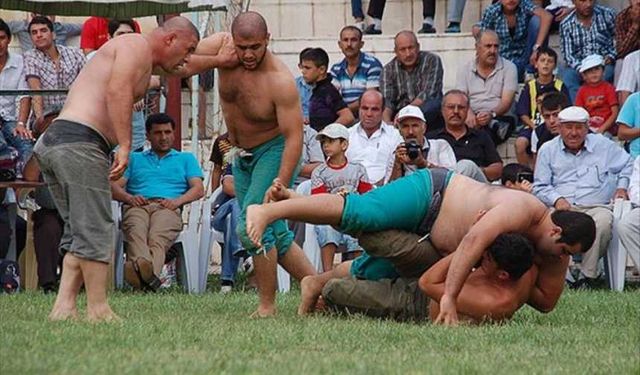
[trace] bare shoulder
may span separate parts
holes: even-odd
[[[106,50],[105,52],[109,52],[113,54],[125,54],[130,57],[142,60],[146,59],[151,60],[151,49],[146,39],[141,34],[133,34],[123,35],[112,40],[104,46]]]
[[[228,32],[219,32],[208,36],[200,40],[198,44],[196,49],[195,54],[209,55],[213,55],[217,54],[222,45],[226,43],[232,44],[233,40],[231,34]]]
[[[294,78],[287,66],[274,56],[272,55],[271,67],[266,72],[270,88],[277,88],[272,91],[274,100],[285,100],[292,97],[297,98],[298,95]]]

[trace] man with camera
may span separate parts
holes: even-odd
[[[393,165],[390,180],[394,180],[412,173],[419,169],[428,168],[440,168],[453,169],[456,164],[456,159],[453,150],[446,140],[429,140],[425,138],[426,124],[424,116],[419,107],[412,105],[407,105],[399,111],[396,121],[397,126],[404,141],[398,145],[395,151],[395,158],[392,159]]]

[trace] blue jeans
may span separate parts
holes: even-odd
[[[580,87],[582,83],[582,79],[581,75],[578,71],[567,66],[563,66],[560,70],[560,74],[561,78],[568,90],[570,95],[571,103],[575,103],[577,92]],[[604,79],[610,83],[614,84],[613,83],[615,68],[613,64],[605,65],[604,75]]]
[[[244,255],[244,250],[237,235],[235,230],[240,213],[240,208],[237,199],[233,198],[222,204],[215,212],[213,218],[212,225],[214,229],[224,234],[224,245],[222,248],[222,269],[221,280],[234,281],[237,271],[240,259]],[[227,216],[229,219],[229,225],[227,225]]]
[[[25,139],[19,136],[15,136],[13,133],[17,125],[17,121],[5,121],[2,126],[0,140],[0,149],[7,145],[15,148],[18,152],[18,157],[17,172],[21,173],[24,166],[31,156],[34,144],[33,141]]]
[[[362,10],[362,0],[351,0],[351,4],[352,16],[355,19],[364,19],[364,14]]]

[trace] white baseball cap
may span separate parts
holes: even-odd
[[[584,108],[577,106],[571,106],[564,109],[558,114],[558,118],[560,123],[576,122],[581,123],[587,123],[590,117],[588,112]]]
[[[400,110],[398,114],[397,119],[399,121],[406,118],[416,118],[424,122],[426,122],[423,113],[420,108],[414,105],[407,105]]]
[[[579,70],[580,73],[584,72],[592,68],[599,66],[603,66],[604,64],[604,60],[602,56],[597,54],[593,54],[584,58],[581,63]]]
[[[338,123],[333,123],[328,125],[323,129],[316,135],[316,139],[320,140],[321,137],[327,137],[333,139],[337,139],[341,138],[349,141],[349,132],[347,128],[343,125]]]

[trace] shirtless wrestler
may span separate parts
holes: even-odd
[[[267,49],[269,35],[264,17],[254,12],[245,12],[237,16],[232,23],[231,35],[224,33],[218,33],[204,39],[200,42],[194,55],[183,71],[185,76],[207,70],[228,59],[230,51],[234,52],[239,62],[233,66],[219,69],[219,90],[224,117],[229,133],[229,139],[236,148],[232,164],[236,195],[242,209],[237,230],[244,247],[253,257],[259,292],[259,304],[254,316],[263,317],[275,314],[276,268],[278,262],[295,278],[299,280],[316,272],[300,248],[293,241],[293,234],[288,228],[284,220],[276,220],[263,228],[259,245],[254,244],[246,234],[246,207],[270,200],[269,187],[276,178],[288,187],[296,177],[302,149],[303,120],[294,79],[287,67]]]
[[[446,282],[455,286],[455,291],[444,295],[441,300],[441,314],[455,312],[455,299],[464,281],[474,265],[479,261],[483,253],[499,234],[510,232],[523,233],[536,247],[535,260],[539,273],[527,303],[540,311],[547,312],[553,309],[563,290],[564,278],[570,255],[590,248],[594,239],[595,225],[590,216],[575,212],[551,210],[531,194],[496,186],[479,183],[468,178],[438,169],[425,169],[362,195],[315,195],[248,207],[248,233],[255,242],[260,242],[260,234],[267,223],[282,218],[318,224],[329,224],[357,237],[360,244],[369,256],[390,261],[400,277],[417,278],[442,257],[455,252]],[[444,323],[453,324],[456,320],[450,319]],[[477,218],[479,212],[486,212],[481,218]]]
[[[87,316],[90,321],[106,321],[118,319],[109,306],[106,295],[108,266],[112,258],[114,224],[112,218],[109,179],[118,180],[127,167],[131,144],[131,120],[133,103],[144,97],[152,74],[165,74],[177,72],[195,49],[199,39],[197,29],[185,18],[175,17],[147,35],[131,34],[113,39],[102,47],[80,73],[71,87],[65,104],[59,116],[40,138],[33,151],[54,199],[57,209],[65,223],[60,249],[65,254],[60,288],[49,318],[54,321],[77,317],[76,299],[83,283],[87,293]],[[109,154],[119,144],[112,166],[109,165]]]

